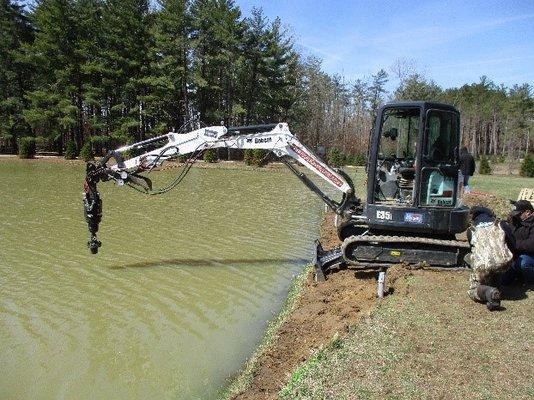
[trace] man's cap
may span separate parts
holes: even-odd
[[[474,224],[474,225],[478,225],[479,223],[486,222],[492,222],[495,220],[495,216],[492,210],[486,207],[480,206],[475,206],[470,208],[471,221],[472,220]]]
[[[515,207],[511,214],[518,215],[526,211],[534,211],[534,208],[530,202],[526,200],[519,200],[514,203]]]

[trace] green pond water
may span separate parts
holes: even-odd
[[[213,399],[251,354],[262,336],[268,322],[280,309],[292,278],[312,257],[321,216],[322,203],[288,172],[217,169],[192,169],[182,185],[166,195],[149,197],[109,182],[99,185],[105,208],[98,238],[104,243],[98,255],[91,255],[86,246],[88,235],[81,204],[84,166],[9,159],[0,162],[0,399]],[[162,184],[167,183],[179,170],[159,172]]]

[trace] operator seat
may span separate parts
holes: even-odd
[[[413,180],[415,177],[415,169],[412,165],[411,167],[399,167],[398,171],[399,173],[402,177],[403,178],[407,180]]]

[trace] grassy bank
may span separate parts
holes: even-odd
[[[504,289],[504,311],[489,313],[484,306],[472,302],[467,296],[468,272],[405,271],[390,269],[387,280],[394,293],[376,306],[371,315],[352,328],[346,338],[333,338],[330,345],[314,354],[291,373],[291,377],[278,396],[283,399],[465,399],[525,399],[534,397],[534,362],[531,356],[534,349],[534,340],[530,333],[534,328],[534,322],[531,317],[534,307],[533,286],[523,286]],[[466,202],[470,205],[483,203],[505,216],[508,199],[516,199],[521,188],[534,186],[534,179],[514,176],[476,175],[471,182],[474,190],[488,193],[496,197],[467,196]]]
[[[519,287],[505,292],[504,311],[491,313],[483,306],[470,301],[466,294],[468,272],[453,272],[415,271],[402,274],[394,283],[395,293],[377,306],[370,316],[354,327],[345,338],[336,340],[329,347],[317,353],[294,371],[289,382],[280,392],[280,398],[287,399],[524,399],[534,397],[534,378],[532,354],[534,347],[532,313],[534,309],[534,298],[531,287]]]

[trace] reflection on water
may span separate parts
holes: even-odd
[[[62,165],[11,160],[0,162],[0,241],[0,399],[77,399],[100,398],[127,399],[170,399],[213,398],[228,377],[235,373],[253,350],[269,319],[278,311],[292,277],[311,258],[322,206],[294,177],[285,172],[194,169],[179,188],[163,196],[149,197],[108,183],[101,185],[104,213],[99,236],[103,243],[98,255],[91,255],[85,245],[88,238],[81,205],[81,185],[84,168],[80,165]],[[161,174],[167,179],[172,179],[172,170]]]

